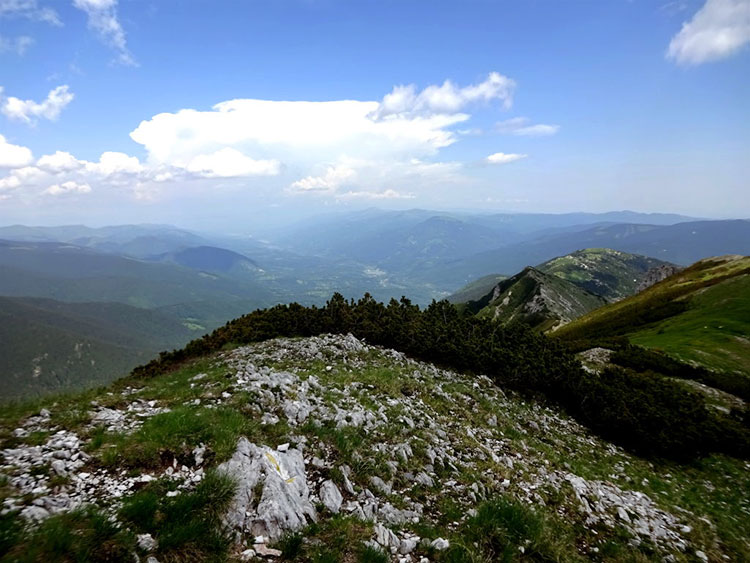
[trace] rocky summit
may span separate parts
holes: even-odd
[[[601,440],[560,412],[502,390],[486,376],[461,374],[408,358],[400,352],[371,346],[351,335],[325,335],[303,339],[278,339],[228,350],[151,379],[126,379],[107,390],[59,400],[38,411],[20,410],[4,417],[1,477],[4,560],[34,560],[56,520],[76,518],[65,522],[85,537],[88,525],[105,534],[109,560],[168,561],[207,560],[392,561],[583,560],[729,561],[747,539],[731,547],[720,533],[729,519],[740,529],[750,521],[749,479],[750,463],[731,459],[710,459],[691,466],[645,461]],[[99,528],[89,523],[97,514]]]

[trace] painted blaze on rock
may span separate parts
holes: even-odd
[[[272,540],[279,539],[285,532],[298,530],[317,518],[316,512],[309,499],[309,491],[302,452],[293,447],[283,452],[264,446],[257,446],[243,437],[239,440],[236,451],[231,459],[219,466],[218,471],[234,477],[238,484],[237,492],[230,508],[225,517],[226,522],[236,530],[255,536],[264,536]]]

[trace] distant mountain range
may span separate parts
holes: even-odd
[[[306,305],[324,303],[336,290],[348,298],[358,298],[367,292],[380,301],[406,296],[419,305],[448,296],[471,281],[452,301],[479,301],[504,277],[562,255],[571,255],[524,275],[552,291],[547,275],[554,274],[555,292],[587,305],[573,308],[577,314],[594,303],[575,292],[590,291],[610,300],[632,293],[637,275],[630,276],[632,266],[640,272],[664,259],[683,265],[707,255],[750,252],[750,221],[694,221],[690,217],[619,212],[603,214],[526,215],[449,213],[424,210],[397,211],[369,210],[317,218],[258,237],[194,232],[166,225],[129,225],[95,228],[80,226],[44,227],[0,226],[0,295],[9,298],[3,305],[19,337],[38,338],[58,351],[59,365],[45,364],[42,369],[52,379],[32,381],[28,387],[71,386],[77,381],[89,381],[83,357],[102,367],[112,357],[112,367],[102,371],[123,373],[157,348],[179,345],[255,308],[296,301]],[[112,327],[113,304],[131,307],[122,316],[165,331],[163,337],[140,341],[136,322],[119,325],[120,336],[110,338],[107,331],[74,331],[80,312],[69,308],[87,303],[89,326],[95,317]],[[36,372],[31,362],[43,350],[17,344],[18,354],[9,373],[15,381]],[[613,265],[609,255],[580,254],[575,251],[596,246],[646,254],[631,265]],[[90,354],[72,361],[67,353],[83,341]],[[23,299],[50,300],[32,303]]]
[[[459,287],[480,277],[493,273],[517,272],[529,265],[538,264],[557,256],[562,256],[584,248],[602,247],[651,257],[681,265],[688,265],[707,256],[727,254],[750,254],[750,221],[744,220],[726,221],[698,221],[666,226],[635,224],[622,224],[594,227],[579,231],[546,235],[530,240],[471,255],[445,264],[441,270],[427,269],[422,274],[426,276],[436,276]]]

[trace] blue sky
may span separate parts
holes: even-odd
[[[750,0],[444,1],[276,0],[272,1],[0,0],[0,223],[70,223],[169,222],[187,226],[239,228],[326,210],[376,206],[555,212],[630,209],[719,217],[750,217]]]

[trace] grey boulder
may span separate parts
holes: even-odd
[[[236,530],[256,536],[264,536],[277,541],[285,532],[299,530],[318,517],[309,499],[309,491],[302,452],[293,447],[284,452],[253,444],[243,437],[239,440],[236,451],[230,460],[220,465],[218,471],[234,478],[237,482],[237,491],[224,520]]]

